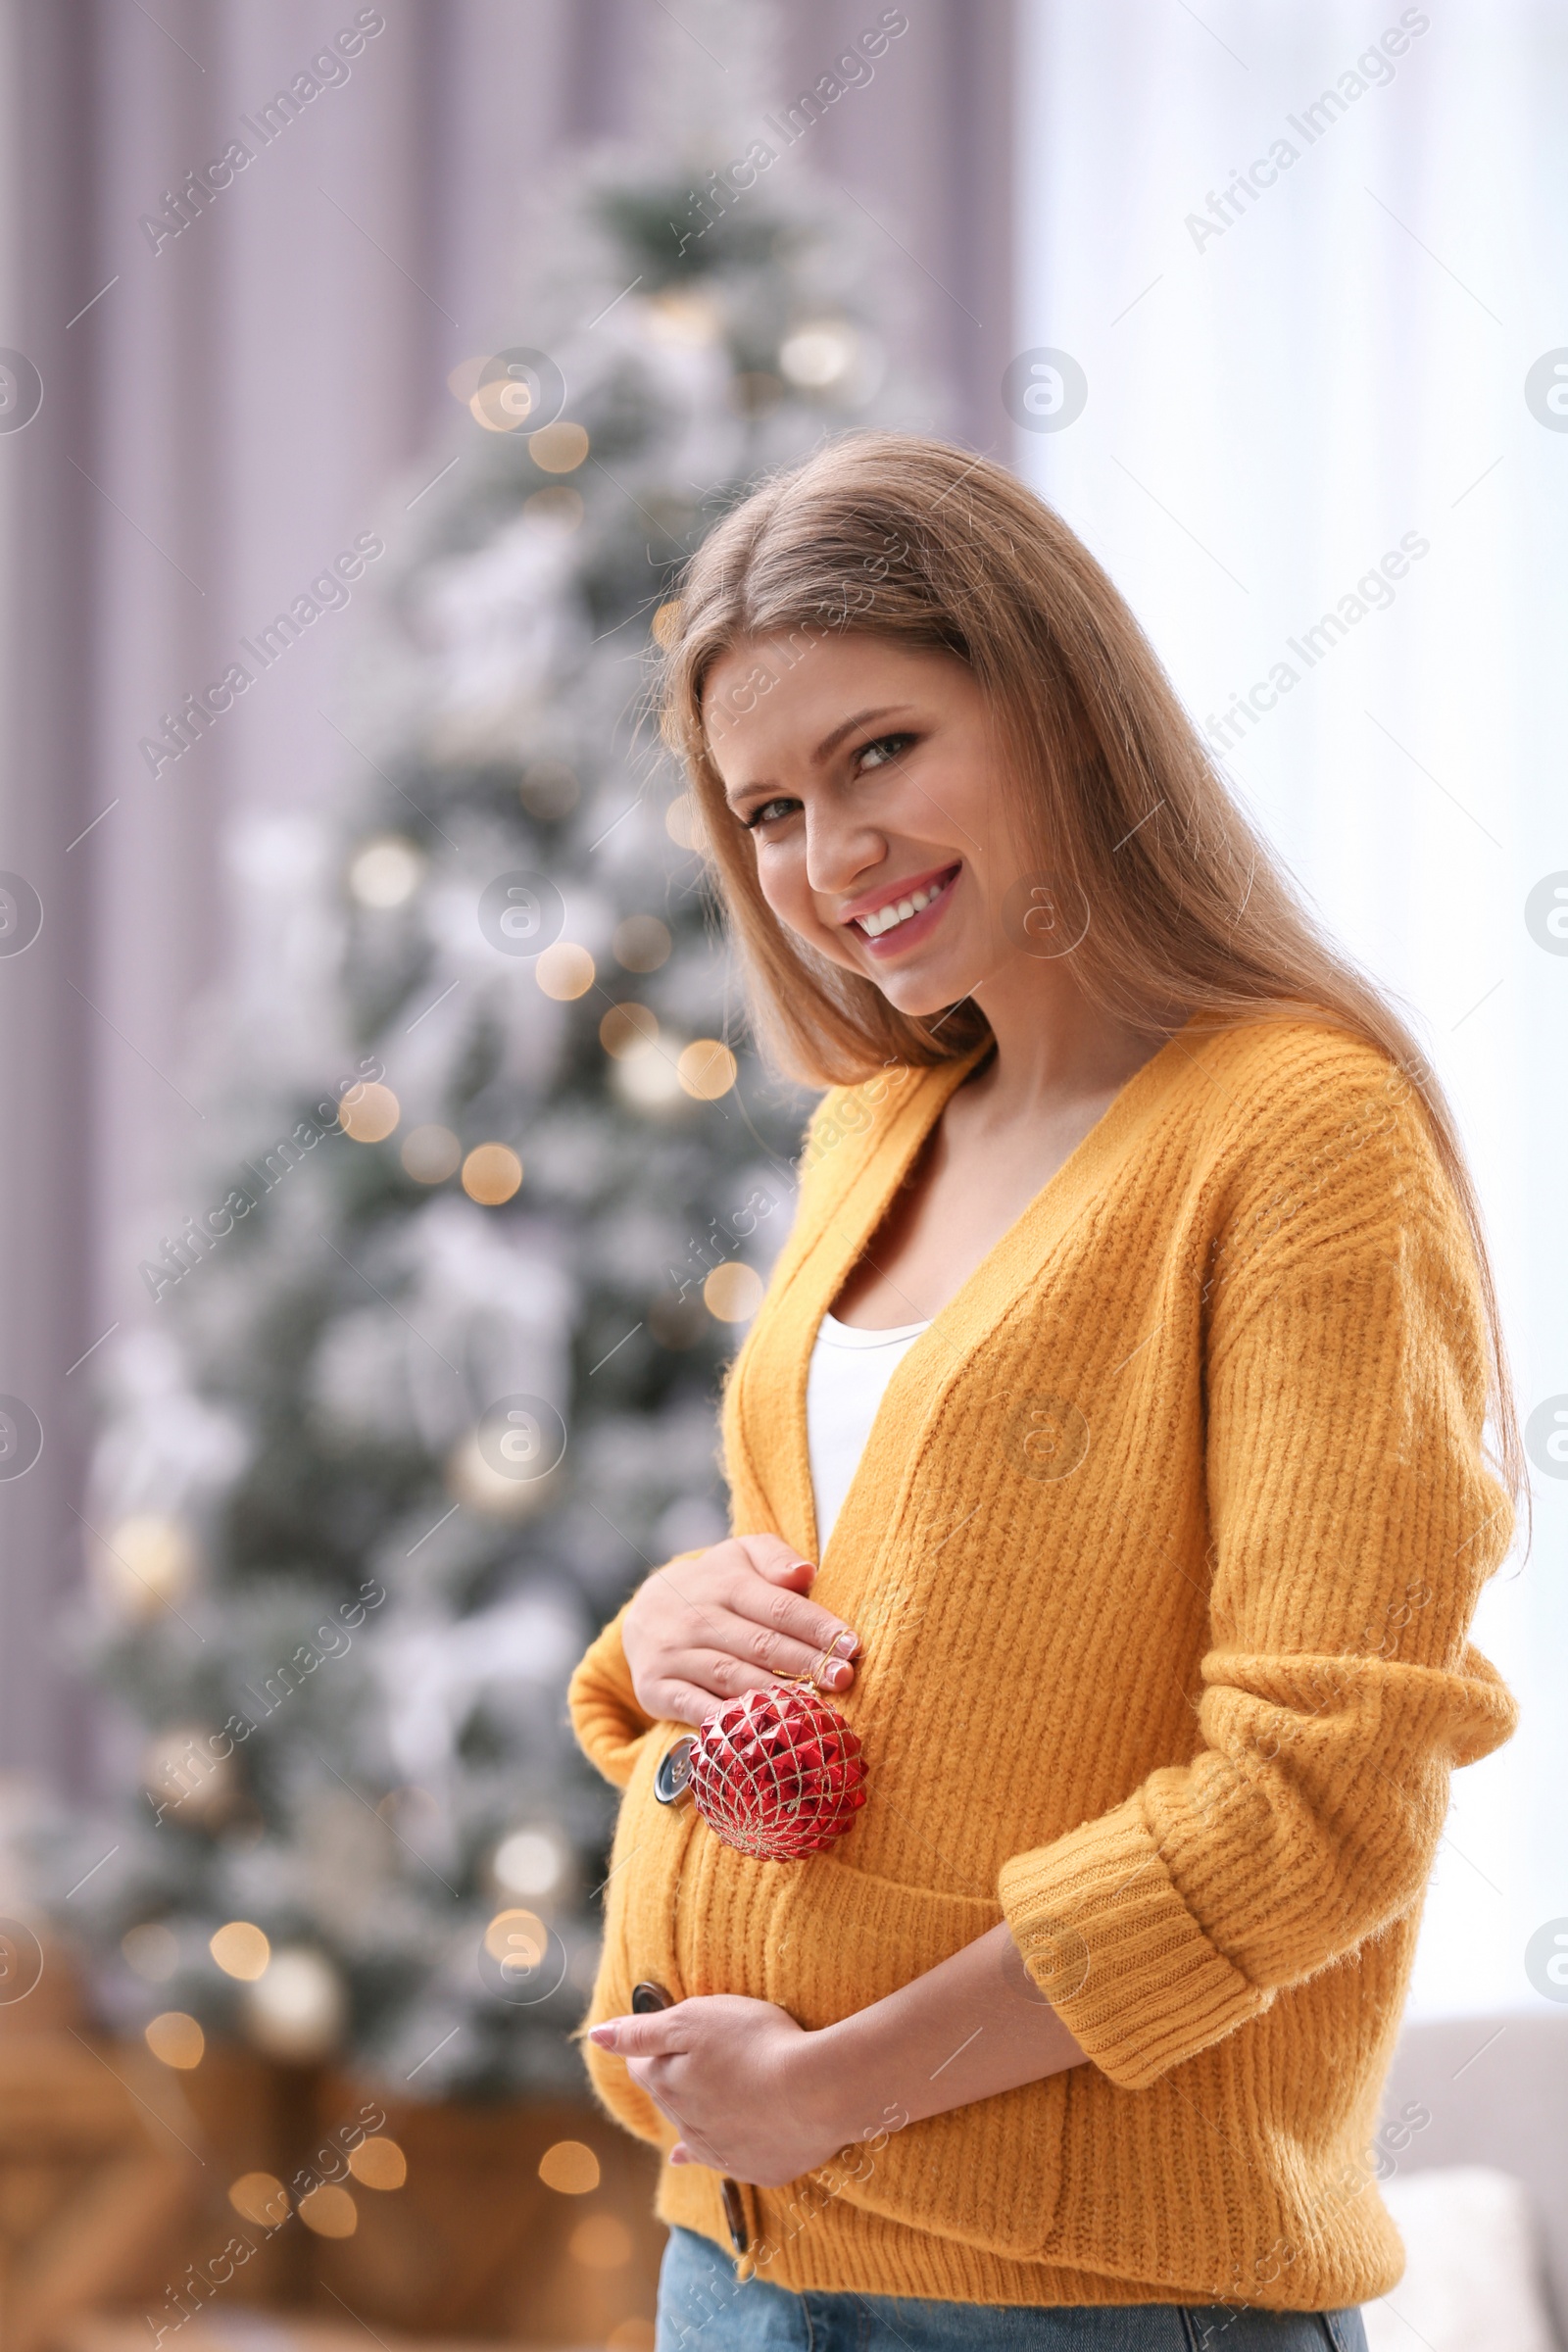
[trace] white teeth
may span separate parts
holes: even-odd
[[[867,937],[877,937],[922,910],[938,896],[943,884],[926,889],[919,889],[906,898],[888,905],[857,920]]]

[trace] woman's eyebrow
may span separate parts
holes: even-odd
[[[820,742],[811,756],[812,764],[821,765],[844,739],[861,725],[873,719],[908,710],[910,706],[877,706],[861,710],[844,721]]]

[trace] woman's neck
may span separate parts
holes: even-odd
[[[1068,958],[1037,959],[1013,956],[974,992],[974,1000],[991,1023],[996,1046],[959,1092],[968,1098],[962,1116],[982,1128],[1033,1121],[1068,1102],[1113,1094],[1157,1052],[1170,1030],[1152,1033],[1132,1027],[1092,1003],[1079,984]]]

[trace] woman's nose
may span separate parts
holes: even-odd
[[[810,888],[820,895],[845,896],[868,886],[876,868],[886,858],[886,843],[876,831],[863,825],[844,825],[808,820],[807,840],[807,873]]]

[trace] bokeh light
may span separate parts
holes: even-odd
[[[617,925],[612,935],[612,946],[614,956],[625,970],[647,974],[659,968],[668,959],[671,949],[671,935],[666,925],[658,917],[650,914],[636,914],[625,918]]]
[[[564,2195],[589,2194],[600,2185],[601,2168],[596,2153],[583,2142],[568,2139],[557,2142],[547,2149],[539,2162],[538,2176],[547,2186]]]
[[[143,1750],[141,1765],[142,1784],[158,1812],[183,1826],[215,1827],[228,1811],[234,1797],[234,1766],[232,1754],[215,1753],[212,1727],[185,1723],[166,1727],[154,1734]]]
[[[383,836],[367,843],[354,858],[349,869],[349,889],[356,900],[365,906],[377,909],[393,908],[407,902],[416,888],[425,868],[425,857],[415,845],[400,836]]]
[[[563,474],[573,470],[583,463],[589,452],[589,435],[581,425],[570,421],[561,420],[545,426],[528,436],[528,448],[535,465],[548,473]]]
[[[170,2011],[153,2018],[144,2029],[144,2037],[154,2056],[170,2067],[186,2071],[194,2069],[201,2063],[205,2050],[205,2036],[202,2028],[195,2018],[184,2012]]]
[[[330,2183],[321,2183],[301,2197],[297,2210],[301,2221],[316,2234],[335,2240],[352,2236],[357,2230],[359,2221],[358,2209],[351,2194],[343,2187]]]
[[[497,1143],[486,1143],[469,1152],[463,1163],[462,1176],[463,1188],[471,1200],[483,1206],[501,1206],[516,1194],[523,1179],[523,1165],[517,1154],[507,1146]]]
[[[763,1296],[765,1286],[755,1269],[739,1261],[729,1261],[714,1267],[706,1278],[703,1288],[704,1301],[716,1320],[727,1323],[738,1323],[750,1320],[756,1313]]]
[[[381,2134],[368,2136],[350,2152],[348,2161],[355,2178],[366,2186],[380,2191],[393,2191],[403,2186],[407,2179],[408,2165],[404,2151],[394,2139]]]
[[[261,1929],[250,1922],[232,1921],[218,1930],[210,1939],[209,1948],[219,1967],[231,1978],[246,1982],[254,1982],[263,1976],[270,1960],[270,1946],[269,1938]]]
[[[687,1094],[700,1101],[717,1101],[734,1086],[738,1071],[736,1057],[726,1046],[716,1040],[699,1039],[688,1045],[679,1054],[676,1065],[678,1082]]]
[[[483,1937],[484,1951],[504,1970],[524,1973],[539,1966],[549,1946],[549,1932],[542,1920],[531,1911],[512,1906],[500,1912],[489,1923]]]
[[[480,354],[464,359],[456,364],[446,376],[446,385],[456,402],[466,407],[470,406],[489,362],[489,354]]]
[[[491,1867],[497,1886],[512,1895],[545,1897],[557,1889],[563,1877],[563,1853],[558,1838],[545,1830],[523,1829],[511,1833],[497,1847]]]
[[[342,1980],[332,1962],[314,1946],[300,1945],[275,1950],[266,1974],[247,1986],[243,2010],[249,2037],[268,2055],[289,2063],[308,2063],[324,2057],[335,2047],[347,2020],[347,1999]]]
[[[508,373],[482,380],[491,364],[489,357],[460,364],[447,378],[455,396],[465,401],[475,421],[491,432],[510,432],[525,427],[534,405],[531,386]]]
[[[353,1140],[364,1143],[375,1143],[383,1140],[395,1130],[401,1117],[401,1106],[395,1094],[386,1086],[373,1082],[363,1082],[352,1087],[340,1102],[338,1114],[340,1125]]]
[[[162,1923],[147,1923],[128,1930],[122,1937],[122,1950],[128,1964],[146,1983],[166,1983],[172,1977],[178,1964],[179,1948],[176,1936],[167,1925]]]
[[[198,1551],[187,1522],[165,1513],[134,1513],[117,1522],[94,1558],[100,1582],[116,1601],[137,1615],[149,1615],[183,1597],[194,1581]]]
[[[670,839],[683,850],[695,852],[702,848],[704,839],[700,810],[691,793],[683,792],[673,799],[665,814],[665,827]]]
[[[274,2229],[287,2219],[292,2209],[288,2194],[282,2182],[270,2174],[259,2171],[245,2174],[236,2180],[227,2190],[228,2202],[242,2218],[259,2226]]]
[[[630,2261],[634,2249],[630,2231],[617,2216],[605,2212],[586,2214],[572,2231],[568,2240],[569,2256],[585,2268],[598,2271],[619,2269]]]
[[[540,954],[534,964],[535,977],[543,993],[556,1001],[566,1002],[581,998],[594,983],[596,969],[593,956],[586,949],[569,942],[558,941]]]
[[[858,356],[858,341],[854,328],[842,320],[825,319],[802,325],[784,341],[779,357],[782,372],[793,383],[805,389],[828,389],[847,377]]]
[[[462,1147],[456,1134],[440,1124],[422,1124],[411,1130],[402,1147],[401,1159],[405,1171],[414,1181],[426,1185],[438,1184],[450,1178],[461,1164]]]
[[[614,1076],[617,1090],[634,1107],[652,1111],[663,1110],[684,1100],[675,1055],[663,1045],[656,1040],[631,1045],[616,1059]]]
[[[612,1005],[601,1019],[599,1035],[606,1052],[617,1059],[641,1047],[653,1044],[659,1037],[659,1020],[649,1006],[633,1002]]]

